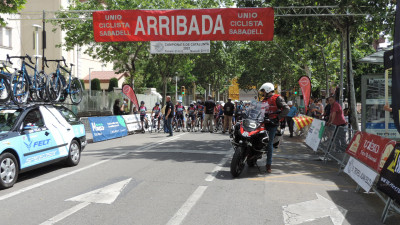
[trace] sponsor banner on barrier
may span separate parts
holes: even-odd
[[[375,135],[364,132],[357,132],[353,137],[351,141],[346,150],[346,153],[358,159],[379,173],[388,157],[396,144],[396,142],[392,140]]]
[[[157,41],[153,41],[151,42],[150,43],[150,53],[153,54],[193,54],[206,53],[210,53],[210,41],[179,41],[181,42],[173,41],[165,42]]]
[[[344,170],[344,172],[348,174],[355,182],[367,192],[369,192],[376,178],[377,174],[376,172],[363,164],[353,157],[350,157],[350,158]]]
[[[171,10],[110,10],[93,12],[93,28],[94,38],[96,42],[152,41],[198,41],[203,40],[248,41],[272,41],[274,32],[274,8],[216,8],[214,9],[193,9]]]
[[[397,144],[394,151],[391,153],[382,170],[380,174],[380,177],[377,183],[377,188],[384,193],[394,200],[399,204],[400,204],[400,144]]]
[[[324,132],[325,125],[325,121],[317,119],[314,119],[311,125],[306,138],[306,144],[310,147],[315,151],[317,151],[319,145],[323,134]]]
[[[125,122],[122,116],[108,116],[106,117],[89,117],[88,120],[89,121],[93,136],[93,141],[95,142],[107,140],[116,138],[124,136],[126,136],[128,131],[127,130]]]

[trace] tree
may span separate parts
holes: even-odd
[[[118,79],[116,78],[111,78],[109,82],[108,92],[109,90],[109,92],[114,90],[114,87],[118,87]]]
[[[23,8],[23,6],[26,2],[26,0],[3,0],[1,1],[0,2],[0,14],[2,13],[16,13]],[[5,24],[5,23],[4,19],[0,16],[0,26],[4,26]]]
[[[100,91],[101,89],[100,80],[98,78],[94,78],[96,79],[91,80],[91,90],[96,91]]]

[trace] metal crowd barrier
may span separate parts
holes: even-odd
[[[335,160],[339,165],[339,173],[341,173],[349,160],[349,156],[346,152],[347,147],[350,143],[354,135],[357,131],[347,127],[343,126],[337,127],[332,125],[325,127],[320,143],[318,147],[318,151],[322,151],[324,154],[324,161],[326,162],[331,159]],[[385,223],[386,219],[391,216],[395,214],[400,214],[400,206],[393,201],[390,197],[388,197],[377,189],[375,181],[371,189],[385,204],[385,207],[382,214],[381,219],[382,222]],[[355,192],[358,192],[361,188],[358,184]]]

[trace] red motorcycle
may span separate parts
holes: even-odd
[[[251,167],[257,165],[257,160],[262,158],[263,154],[267,154],[267,146],[270,140],[269,139],[268,131],[265,128],[265,124],[276,125],[273,123],[280,123],[277,121],[271,121],[267,116],[265,119],[265,103],[259,102],[253,102],[250,107],[246,112],[242,121],[235,124],[234,129],[231,135],[231,143],[235,151],[231,161],[230,170],[231,174],[235,177],[239,176],[243,170],[247,161],[248,166]]]

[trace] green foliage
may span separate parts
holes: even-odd
[[[109,82],[108,92],[109,90],[109,92],[114,90],[114,87],[118,87],[118,79],[116,78],[111,78]]]
[[[26,2],[26,0],[4,0],[0,1],[0,13],[8,13],[6,14],[16,13],[23,8],[23,6]],[[4,26],[5,24],[5,22],[3,18],[2,19],[0,14],[0,26]]]
[[[91,90],[95,91],[99,91],[101,90],[100,81],[98,78],[94,78],[96,79],[91,80]]]

